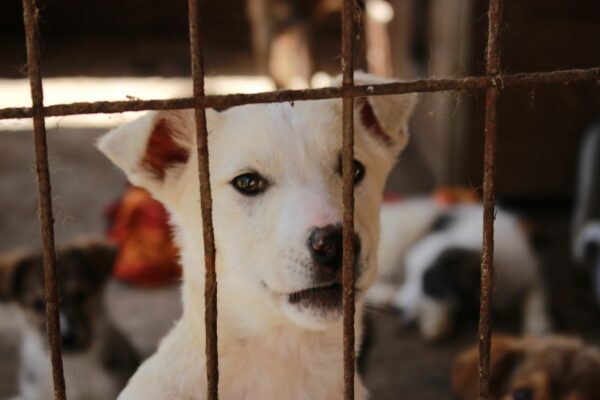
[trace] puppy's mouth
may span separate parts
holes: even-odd
[[[314,287],[295,292],[288,295],[288,299],[289,303],[305,307],[324,309],[342,309],[342,298],[343,288],[341,282],[337,282],[324,286]]]

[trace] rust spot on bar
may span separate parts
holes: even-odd
[[[266,103],[335,98],[340,98],[344,96],[358,97],[410,93],[480,90],[495,86],[495,82],[502,82],[501,89],[517,87],[534,87],[540,85],[555,85],[582,82],[590,82],[595,83],[600,81],[600,66],[595,68],[529,73],[519,73],[500,75],[496,77],[476,76],[454,79],[422,79],[373,85],[366,85],[343,88],[336,87],[302,90],[287,90],[249,94],[209,95],[202,98],[178,98],[163,100],[140,100],[84,102],[46,106],[43,113],[47,116],[61,116],[104,113],[117,113],[134,111],[180,109],[187,109],[195,107],[223,109],[246,104]],[[33,110],[29,107],[0,108],[0,119],[15,119],[32,118]]]
[[[495,194],[496,150],[497,128],[497,111],[500,86],[496,84],[503,81],[499,78],[500,60],[500,25],[502,17],[502,0],[490,0],[488,16],[489,21],[488,26],[487,62],[486,75],[493,79],[494,85],[487,88],[486,95],[484,165],[483,200],[484,211],[483,220],[483,244],[481,270],[481,285],[479,331],[478,338],[479,360],[479,377],[478,394],[480,400],[487,400],[489,395],[490,354],[491,342],[491,317],[490,313],[492,297],[494,268],[493,264],[494,244]]]
[[[216,254],[212,216],[212,203],[209,168],[208,135],[205,108],[199,107],[197,102],[195,109],[195,114],[198,162],[198,169],[199,177],[205,263],[205,320],[206,340],[205,345],[207,384],[207,400],[218,400],[218,384],[219,380],[217,338],[217,285],[215,263]],[[194,99],[204,101],[205,92],[204,85],[204,73],[201,22],[200,21],[200,0],[189,0],[189,30]]]
[[[355,244],[354,235],[354,185],[353,166],[354,152],[353,97],[347,95],[343,96],[343,134],[342,157],[343,185],[343,355],[344,377],[344,399],[349,400],[354,400],[355,350],[355,253],[354,248]],[[353,66],[354,54],[353,50],[354,26],[354,14],[355,6],[353,0],[344,0],[342,12],[342,58],[341,63],[343,79],[342,88],[347,89],[352,87],[354,83],[354,71]]]
[[[36,170],[38,186],[38,204],[40,220],[40,227],[43,250],[44,281],[48,340],[51,360],[54,392],[55,400],[66,400],[65,384],[61,352],[59,312],[59,305],[57,287],[57,272],[53,225],[54,221],[52,209],[51,190],[49,171],[44,113],[42,80],[41,76],[38,26],[39,18],[39,10],[34,0],[23,0],[24,18],[26,40],[28,73],[30,82],[32,102],[33,106],[31,114],[33,121],[36,163]]]

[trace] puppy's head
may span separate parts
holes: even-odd
[[[259,314],[267,318],[283,313],[288,320],[305,327],[317,328],[327,326],[341,317],[341,264],[342,180],[341,176],[342,118],[341,99],[274,104],[246,105],[220,112],[207,110],[213,213],[217,251],[217,267],[221,309],[231,307],[239,314]],[[99,141],[99,147],[116,165],[123,169],[133,183],[146,188],[170,210],[181,248],[186,280],[203,281],[203,270],[191,266],[202,265],[202,225],[199,202],[199,185],[193,112],[185,110],[153,113],[109,133]],[[407,121],[416,100],[412,94],[355,99],[355,211],[358,290],[363,291],[374,277],[378,234],[378,215],[384,183],[396,157],[408,141]],[[382,82],[370,76],[356,75],[357,85]]]
[[[600,352],[596,349],[587,347],[579,340],[565,337],[527,338],[523,339],[507,336],[494,336],[492,343],[490,382],[490,400],[594,400],[600,392]],[[455,361],[452,373],[452,384],[454,392],[461,400],[477,399],[478,353],[474,346],[462,353]]]
[[[479,251],[456,246],[448,242],[448,236],[434,233],[420,242],[408,253],[406,261],[406,280],[398,292],[394,300],[394,306],[399,309],[406,321],[418,320],[422,334],[428,339],[437,340],[447,336],[451,331],[455,314],[477,305],[479,300],[479,273],[481,255]]]
[[[57,250],[57,257],[60,324],[60,331],[62,347],[65,352],[75,352],[87,349],[93,340],[94,320],[100,309],[102,288],[110,273],[116,252],[111,246],[98,242],[89,242],[68,246]],[[11,301],[17,304],[21,310],[29,327],[38,330],[41,335],[46,335],[43,262],[41,255],[29,252],[16,255],[5,256],[0,263],[0,298],[4,301]]]
[[[480,262],[481,258],[481,252],[469,249],[454,247],[449,247],[440,253],[435,260],[424,273],[422,279],[422,286],[424,295],[438,301],[448,302],[454,304],[460,308],[464,306],[477,304],[479,297]]]

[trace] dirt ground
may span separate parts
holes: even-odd
[[[454,337],[442,343],[424,343],[413,329],[402,326],[398,317],[392,312],[369,309],[367,313],[372,343],[366,355],[365,379],[374,399],[447,399],[451,397],[449,390],[449,372],[452,360],[459,351],[472,343],[476,336],[475,320],[463,323]],[[94,149],[93,144],[100,130],[59,129],[49,131],[49,145],[56,218],[56,234],[58,244],[82,234],[101,234],[104,226],[103,209],[118,196],[125,184],[122,175]],[[529,205],[523,209],[539,226],[536,242],[541,252],[550,289],[552,307],[557,329],[572,334],[582,334],[597,344],[600,337],[599,315],[591,299],[588,280],[571,265],[568,254],[568,207]],[[31,132],[0,132],[0,252],[22,246],[39,246]],[[107,289],[106,299],[111,315],[130,336],[137,348],[146,356],[152,352],[161,336],[172,326],[180,311],[177,287],[144,292],[113,281]],[[18,357],[18,332],[16,316],[8,306],[0,308],[0,398],[14,394]],[[495,325],[504,329],[515,330],[518,325],[516,317],[509,317]]]

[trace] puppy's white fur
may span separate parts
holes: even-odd
[[[343,385],[341,312],[299,307],[288,301],[290,293],[313,287],[312,263],[306,243],[311,228],[341,223],[342,193],[341,178],[337,172],[341,142],[341,100],[321,100],[315,101],[235,107],[220,113],[207,109],[214,225],[217,253],[220,396],[225,399],[342,399]],[[192,111],[153,113],[109,133],[100,140],[99,147],[135,184],[146,188],[170,210],[184,273],[182,289],[183,316],[161,344],[157,352],[143,364],[122,393],[119,399],[202,399],[205,395],[204,267],[194,122]],[[365,178],[356,188],[355,226],[361,241],[356,322],[358,345],[361,331],[361,298],[376,274],[379,211],[384,183],[398,153],[408,142],[406,123],[416,100],[413,95],[372,97],[367,101],[379,126],[392,140],[385,142],[361,120],[362,102],[356,101],[355,124],[355,156],[366,168]],[[166,121],[178,145],[191,151],[189,161],[169,166],[162,178],[151,175],[143,162],[153,130],[160,121]],[[231,186],[232,178],[250,171],[258,172],[270,182],[267,191],[255,197],[244,197]],[[355,76],[358,84],[383,82],[363,74]],[[356,376],[358,398],[365,397],[365,390]]]
[[[100,340],[96,340],[90,348],[83,352],[72,354],[63,352],[63,366],[65,378],[67,385],[67,393],[70,399],[103,400],[114,398],[122,387],[123,382],[118,382],[106,368],[103,361],[106,355],[100,345]],[[24,400],[50,400],[54,399],[53,391],[52,370],[46,337],[40,335],[39,329],[33,328],[23,321],[20,355],[21,363],[19,371],[19,382],[20,394],[18,398]],[[105,325],[102,316],[98,316],[95,322],[97,327],[95,335],[102,336]]]
[[[378,275],[377,279],[366,295],[366,301],[371,304],[379,306],[392,306],[393,299],[399,286],[405,279],[405,272],[404,261],[408,250],[419,240],[426,235],[431,226],[443,210],[435,201],[429,198],[412,198],[396,202],[382,204],[380,216],[381,226],[379,249]]]

